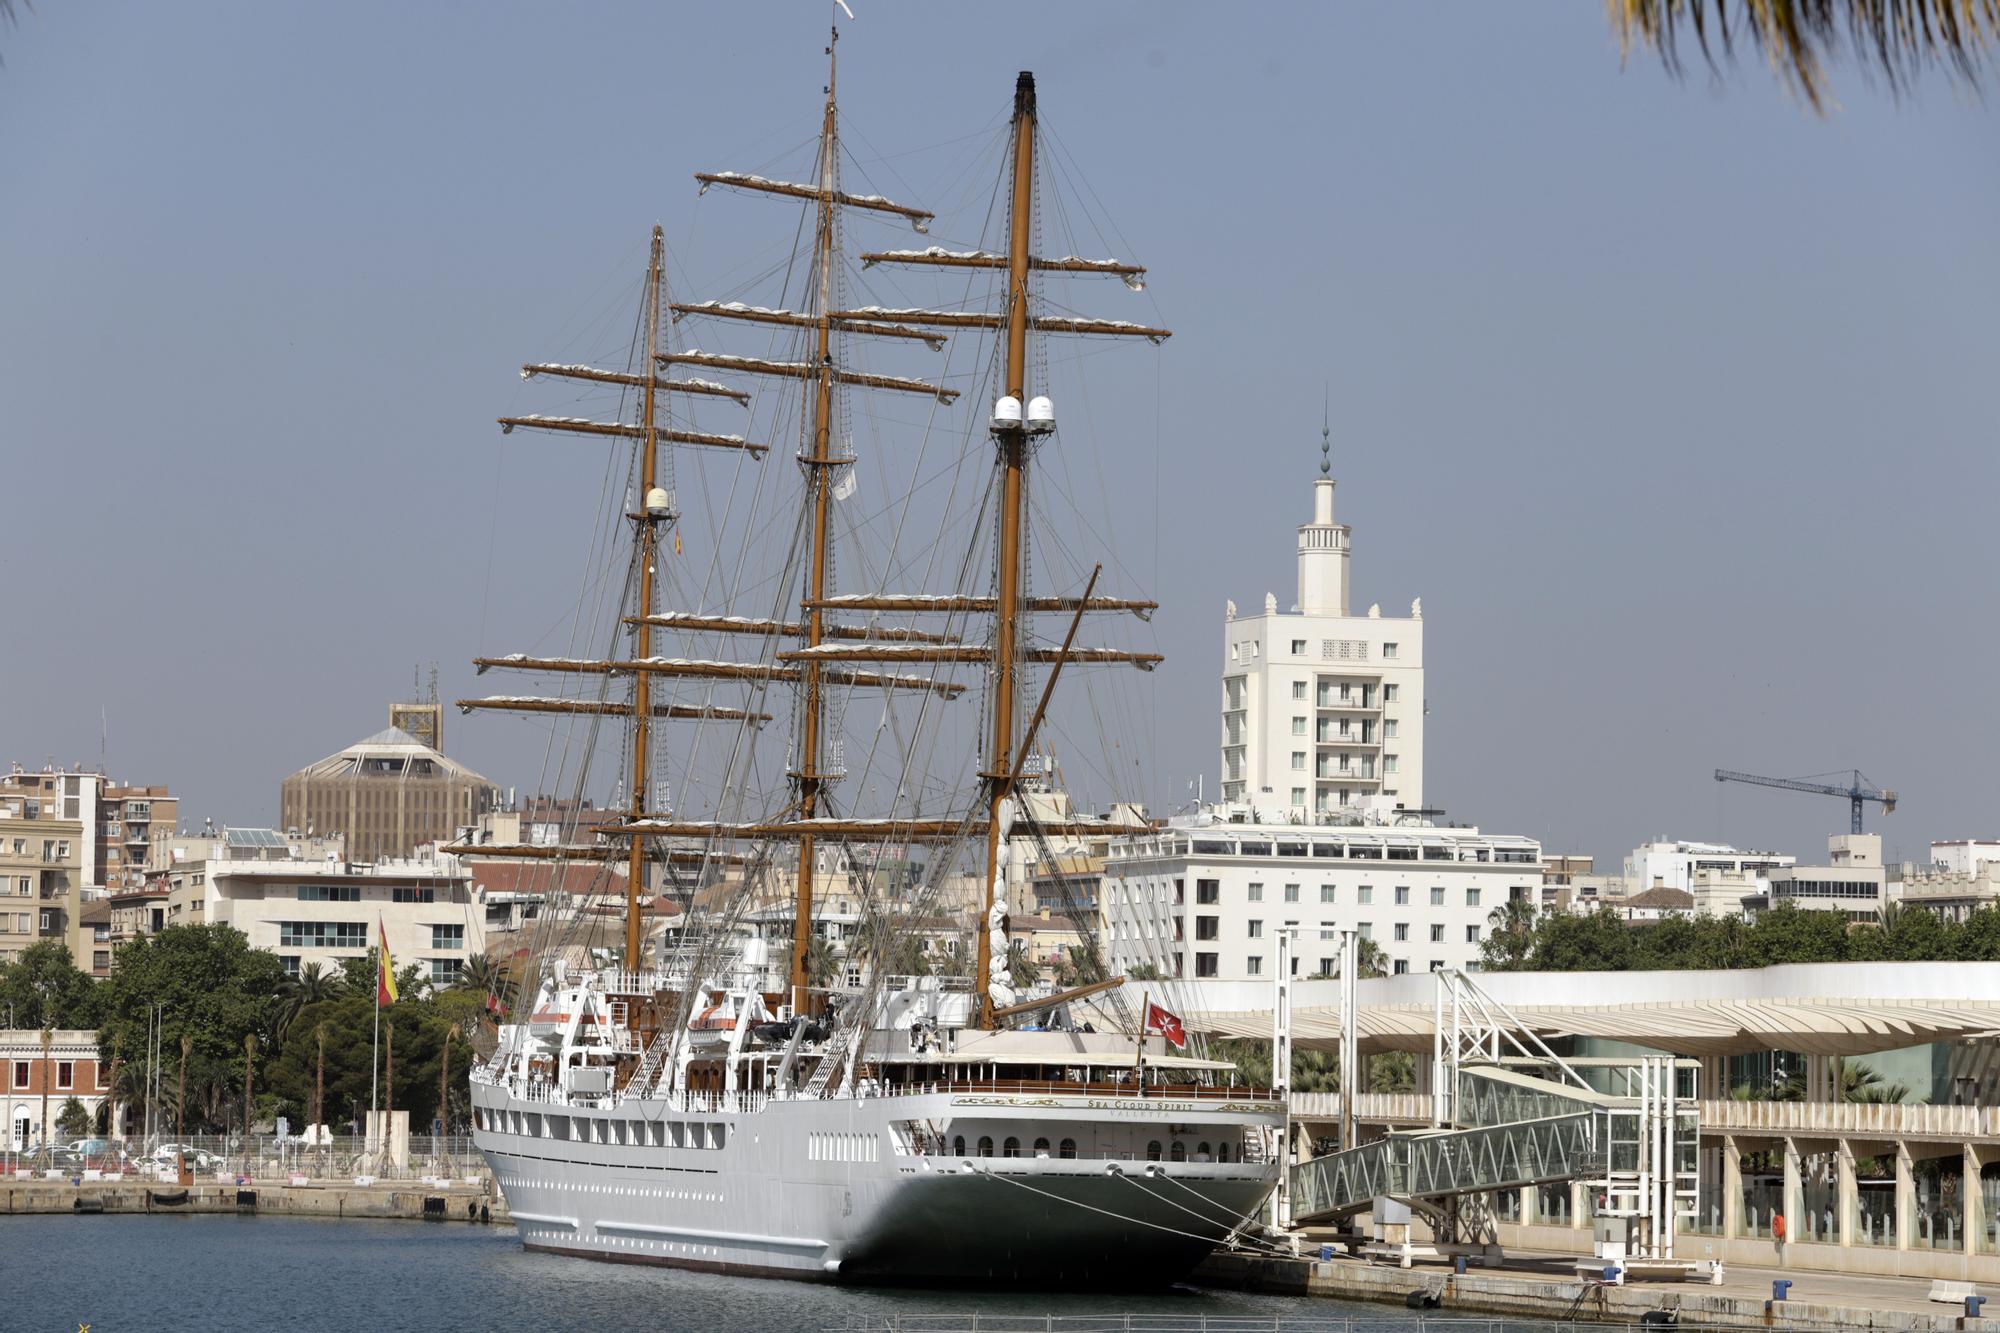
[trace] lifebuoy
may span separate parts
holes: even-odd
[[[1773,1240],[1782,1242],[1785,1238],[1786,1232],[1785,1218],[1780,1214],[1774,1214],[1772,1221],[1772,1230]]]

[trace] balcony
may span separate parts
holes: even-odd
[[[1317,740],[1316,744],[1323,747],[1341,747],[1379,749],[1382,742],[1378,735],[1346,734],[1338,734],[1331,737]]]
[[[1380,711],[1379,695],[1357,696],[1347,698],[1321,696],[1317,698],[1315,705],[1318,709],[1332,711]]]

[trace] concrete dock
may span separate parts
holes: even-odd
[[[1579,1322],[1640,1322],[1643,1316],[1665,1312],[1679,1324],[1692,1327],[1759,1327],[1817,1333],[1823,1330],[1864,1329],[1919,1333],[2000,1333],[2000,1318],[1967,1318],[1962,1305],[1928,1302],[1928,1281],[1739,1267],[1726,1268],[1721,1285],[1692,1282],[1635,1282],[1621,1286],[1581,1281],[1574,1274],[1575,1255],[1508,1254],[1503,1263],[1455,1274],[1447,1267],[1429,1264],[1406,1269],[1342,1257],[1327,1261],[1217,1253],[1198,1270],[1196,1282],[1216,1287],[1403,1304],[1418,1291],[1437,1299],[1437,1315],[1490,1313]],[[1772,1301],[1773,1279],[1790,1279],[1792,1300]]]
[[[205,1180],[187,1186],[127,1179],[74,1183],[69,1180],[0,1180],[0,1215],[82,1215],[148,1213],[262,1213],[291,1216],[419,1220],[508,1224],[511,1220],[503,1196],[486,1181],[440,1184],[419,1180],[384,1181],[366,1185],[338,1182],[289,1183],[283,1180],[255,1180],[242,1185]]]

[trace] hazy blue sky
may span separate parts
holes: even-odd
[[[1899,107],[1843,70],[1840,109],[1817,120],[1776,89],[1755,61],[1721,83],[1620,59],[1597,5],[908,5],[862,0],[842,46],[843,110],[896,181],[948,179],[950,141],[992,131],[1020,67],[1037,71],[1046,118],[1155,280],[1141,305],[1105,298],[1104,315],[1166,320],[1179,334],[1160,354],[1135,348],[1091,400],[1100,432],[1132,427],[1110,486],[1135,569],[1163,595],[1154,798],[1216,768],[1221,606],[1291,596],[1293,528],[1307,516],[1324,389],[1330,391],[1341,516],[1356,528],[1355,600],[1427,611],[1431,798],[1459,818],[1611,857],[1651,834],[1725,838],[1812,855],[1847,816],[1841,803],[1715,785],[1715,765],[1794,775],[1856,764],[1905,796],[1883,829],[1904,858],[1939,836],[2000,836],[1996,569],[2000,156],[1995,114],[1935,82]],[[440,663],[446,695],[465,692],[472,654],[509,647],[497,625],[542,623],[575,591],[578,551],[528,501],[567,478],[500,450],[491,417],[522,405],[514,367],[635,271],[652,221],[688,238],[692,169],[752,165],[814,133],[822,74],[822,5],[44,4],[0,40],[0,513],[5,516],[0,752],[25,762],[97,760],[101,707],[115,773],[182,791],[186,817],[273,822],[282,775],[377,727],[417,660]],[[505,726],[452,719],[447,747],[503,783],[532,784],[541,755]]]

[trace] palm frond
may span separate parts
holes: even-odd
[[[1977,86],[2000,42],[2000,0],[1607,0],[1607,10],[1626,54],[1636,45],[1653,48],[1669,71],[1681,72],[1681,37],[1690,31],[1704,59],[1713,69],[1718,57],[1731,58],[1739,41],[1746,38],[1763,53],[1778,78],[1801,94],[1815,110],[1822,110],[1832,87],[1826,69],[1851,54],[1883,77],[1893,94],[1900,95],[1924,72],[1938,67],[1970,86]]]

